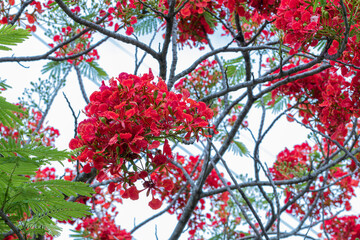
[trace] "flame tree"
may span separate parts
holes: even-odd
[[[280,239],[298,236],[313,239],[357,239],[360,235],[360,217],[351,214],[351,203],[359,183],[359,167],[360,57],[359,0],[177,0],[65,1],[5,0],[0,2],[0,63],[22,64],[26,62],[43,60],[42,78],[26,89],[17,107],[0,98],[1,141],[0,148],[0,231],[5,239],[50,239],[59,233],[56,221],[74,225],[77,237],[88,239],[130,239],[143,225],[167,212],[179,220],[168,239],[179,239],[186,230],[188,239]],[[81,90],[80,94],[87,104],[83,108],[84,121],[79,122],[71,103],[66,97],[75,122],[74,137],[69,140],[69,151],[58,151],[50,147],[59,133],[44,122],[58,93],[67,84],[70,72],[75,72]],[[277,153],[270,166],[261,151],[264,142],[282,118],[309,131],[308,140]],[[133,71],[119,67],[117,76],[109,77],[100,64],[101,50],[111,40],[131,49],[134,59]],[[148,199],[148,207],[154,210],[154,215],[130,229],[123,229],[114,222],[123,215],[116,207],[128,199]],[[11,48],[32,34],[36,34],[48,43],[49,50],[33,55],[14,56]],[[52,167],[39,167],[50,161],[68,159],[64,176],[59,176]],[[184,155],[179,149],[196,143],[202,150],[197,154]],[[250,165],[246,174],[231,166],[234,158]],[[296,218],[296,224],[289,229],[281,222],[289,214]],[[88,80],[100,85],[98,90],[88,94],[85,89]],[[190,62],[183,55],[184,50],[194,52],[195,60]],[[156,69],[148,70],[143,65],[148,61],[156,62]],[[252,144],[245,144],[241,138],[248,133],[252,138]],[[254,112],[258,114],[258,122],[250,121],[249,117]],[[317,229],[318,235],[309,234],[311,229]],[[115,60],[124,56],[111,56]]]

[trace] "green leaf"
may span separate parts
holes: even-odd
[[[17,142],[13,139],[4,140],[6,139],[0,139],[0,154],[5,157],[15,156],[16,154],[20,156],[27,161],[42,163],[47,163],[50,161],[61,161],[66,159],[70,157],[70,153],[64,150],[60,151],[50,146],[39,146],[33,142],[33,144],[21,145],[21,141]],[[1,162],[1,157],[0,160]]]
[[[50,72],[50,76],[51,76],[56,79],[58,79],[61,75],[63,73],[70,67],[70,64],[66,61],[51,61],[53,62],[49,62],[43,66],[43,68],[41,71],[42,74],[44,74],[48,72]]]
[[[49,189],[54,193],[58,193],[59,195],[64,194],[67,196],[75,196],[79,195],[91,197],[91,194],[95,193],[93,189],[88,186],[89,185],[82,182],[73,182],[61,180],[50,180],[48,181],[36,182],[31,185],[41,190],[42,189]]]
[[[15,30],[16,26],[8,25],[2,25],[0,28],[0,50],[11,50],[11,48],[2,45],[14,46],[18,44],[19,43],[21,43],[30,36],[30,32],[28,30],[22,29],[16,29]]]
[[[36,182],[32,182],[31,177],[26,177],[22,175],[33,175],[37,167],[36,163],[27,162],[27,160],[17,156],[12,158],[4,157],[6,161],[2,161],[0,165],[0,181],[1,185],[0,192],[0,203],[3,211],[9,215],[13,223],[18,223],[18,227],[25,235],[30,234],[41,234],[48,233],[51,235],[56,235],[60,233],[61,228],[57,227],[53,219],[61,221],[84,217],[90,214],[90,207],[86,205],[74,202],[68,202],[64,197],[81,195],[90,197],[95,191],[89,185],[81,182],[73,182],[62,180],[53,180]],[[2,225],[0,220],[0,229],[2,233],[11,230],[7,227]],[[24,214],[31,216],[31,220],[23,220]],[[1,156],[0,160],[3,160]]]
[[[4,82],[7,80],[0,80],[0,88],[2,88],[6,90],[7,89],[12,87],[8,85]]]
[[[102,69],[98,63],[93,61],[91,62],[82,61],[79,65],[80,72],[86,77],[97,85],[103,80],[104,80],[108,78],[108,74],[106,73],[104,69]]]
[[[21,125],[22,125],[22,123],[20,119],[16,116],[15,116],[13,112],[24,113],[26,113],[24,111],[19,108],[19,106],[17,106],[6,101],[7,100],[3,97],[0,97],[0,123],[8,127],[14,127],[16,122]]]
[[[138,21],[134,26],[134,32],[137,34],[142,35],[146,35],[154,32],[154,30],[156,30],[160,22],[161,21],[157,18],[152,16],[145,16],[145,17],[138,19]]]
[[[235,140],[234,139],[230,146],[231,149],[234,153],[235,154],[242,156],[246,155],[250,152],[249,151],[243,143]]]

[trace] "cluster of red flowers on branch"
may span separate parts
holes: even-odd
[[[220,11],[219,16],[224,19],[226,13],[223,8],[221,10],[222,5],[221,1],[211,1],[191,0],[186,3],[181,10],[178,16],[178,32],[179,30],[178,42],[182,44],[191,44],[187,41],[192,41],[194,45],[201,43],[207,43],[206,36],[208,34],[213,34],[217,23],[211,16],[210,11],[213,15],[216,11]],[[164,0],[163,4],[168,7],[168,1]],[[181,2],[179,2],[177,7],[180,7]]]
[[[34,182],[41,181],[45,181],[54,180],[56,179],[55,168],[51,167],[45,167],[45,168],[37,170],[33,180]]]
[[[331,240],[340,240],[338,239],[355,240],[359,238],[360,238],[360,227],[359,216],[347,216],[339,217],[335,217],[324,221],[324,225],[322,225],[322,228],[326,230],[325,231],[331,235]]]
[[[41,4],[41,2],[39,1],[32,1],[30,4],[31,8],[26,8],[28,9],[24,12],[25,16],[18,19],[17,22],[20,26],[20,21],[24,22],[26,26],[26,29],[28,29],[32,32],[36,32],[36,27],[35,25],[38,15],[44,12],[43,7],[46,4]],[[0,24],[8,24],[13,20],[16,15],[17,11],[16,5],[21,3],[24,1],[7,0],[5,1],[1,1],[0,4]]]
[[[203,44],[207,44],[207,34],[213,34],[218,24],[218,20],[227,21],[235,16],[236,14],[247,19],[258,18],[269,18],[275,11],[280,1],[274,0],[244,0],[240,1],[228,0],[215,1],[209,0],[204,1],[198,0],[190,0],[183,5],[183,2],[178,2],[176,6],[178,8],[182,7],[179,15],[177,15],[179,37],[178,38],[178,42],[182,45],[193,45],[195,46]],[[169,4],[167,0],[161,0],[160,5],[166,8],[161,9],[165,14],[168,13]],[[227,28],[223,30],[227,32]]]
[[[324,37],[335,40],[328,52],[331,55],[337,53],[337,48],[342,40],[341,36],[343,35],[345,28],[342,10],[339,0],[333,1],[326,1],[329,3],[321,4],[319,5],[317,1],[313,2],[304,0],[282,0],[277,12],[277,17],[274,23],[277,28],[284,31],[284,43],[289,45],[291,48],[290,55],[295,53],[302,47],[304,51],[310,46],[317,46],[318,40]],[[357,7],[350,1],[344,1],[347,12],[347,18],[351,19],[350,38],[351,45],[345,50],[346,54],[342,56],[343,60],[347,59],[347,62],[352,62],[348,55],[354,55],[354,47],[359,48],[353,44],[359,41],[359,36],[357,37],[356,29],[358,28],[360,19],[357,13]],[[358,63],[359,59],[357,58],[356,62]]]
[[[133,0],[129,0],[131,1],[118,1],[115,6],[109,6],[107,12],[110,14],[107,19],[107,26],[112,27],[114,27],[114,31],[118,31],[120,27],[124,27],[126,30],[126,34],[130,36],[134,31],[133,24],[137,23],[137,16],[135,15],[141,15],[140,10],[144,9],[143,8],[142,4],[139,4],[135,5],[135,1]],[[101,9],[100,14],[101,17],[105,15],[106,11]],[[116,20],[120,20],[120,23],[119,21],[115,21]],[[106,3],[109,4],[111,3]]]
[[[83,171],[89,173],[93,167],[100,171],[97,177],[99,181],[106,179],[109,174],[114,177],[120,177],[124,184],[125,191],[122,197],[136,200],[140,192],[134,184],[138,180],[143,179],[145,189],[152,193],[156,186],[147,180],[148,176],[173,158],[168,138],[177,139],[185,138],[187,141],[191,138],[199,139],[199,135],[207,136],[204,129],[209,125],[209,121],[213,115],[212,111],[202,102],[197,102],[189,98],[189,92],[184,89],[183,94],[176,94],[167,90],[167,86],[163,80],[159,79],[157,83],[153,82],[153,76],[151,72],[140,77],[124,73],[120,74],[118,78],[111,78],[107,87],[104,82],[99,91],[94,92],[90,97],[90,103],[86,108],[87,119],[81,122],[78,127],[79,136],[71,140],[69,145],[71,149],[81,148],[81,153],[76,159],[85,164]],[[110,192],[121,188],[121,184],[112,183],[108,186]],[[154,198],[150,203],[151,207],[158,208],[160,203]],[[163,141],[162,150],[158,149]]]
[[[237,14],[246,18],[246,19],[250,19],[255,15],[260,14],[261,18],[265,18],[266,19],[271,17],[273,13],[275,13],[280,1],[278,0],[239,0],[241,1],[233,0],[223,0],[221,1],[227,9],[228,8],[231,13]]]
[[[15,113],[23,122],[23,126],[17,125],[13,127],[4,126],[1,122],[0,125],[0,137],[6,139],[10,139],[8,138],[14,139],[17,141],[23,141],[27,140],[19,138],[24,135],[22,134],[27,134],[34,142],[38,142],[46,146],[52,146],[55,140],[59,135],[59,131],[52,127],[48,126],[44,127],[42,125],[36,133],[35,131],[42,117],[42,113],[38,111],[32,109],[29,114],[23,114]],[[24,112],[27,109],[23,108]]]
[[[76,226],[75,230],[81,233],[81,237],[99,240],[106,239],[113,240],[117,239],[126,240],[132,240],[131,234],[124,230],[120,229],[120,227],[115,225],[114,220],[114,216],[107,214],[105,216],[100,218],[94,217],[88,217],[84,219]]]
[[[208,95],[221,89],[222,85],[221,84],[222,79],[222,75],[218,68],[218,64],[216,60],[205,60],[200,63],[199,67],[194,70],[175,84],[174,87],[178,92],[182,92],[184,89],[188,89],[191,97],[198,99],[200,99]],[[211,107],[215,116],[219,113],[220,103],[212,102]]]
[[[85,51],[90,48],[90,45],[92,36],[92,32],[87,32],[79,38],[71,43],[64,46],[55,52],[56,57],[62,57],[71,56]],[[71,26],[61,28],[61,33],[53,37],[54,42],[59,44],[67,40],[72,37],[76,34],[80,33],[82,29],[78,29],[74,30]],[[100,58],[96,49],[92,49],[89,53],[82,55],[75,59],[68,59],[67,61],[71,64],[75,63],[77,66],[82,61],[91,62]],[[50,47],[54,47],[54,44],[49,44]]]
[[[272,92],[272,100],[269,105],[274,104],[278,96],[284,96],[296,101],[295,103],[304,124],[309,124],[316,128],[321,132],[342,143],[348,132],[347,126],[354,117],[359,117],[360,105],[359,90],[360,84],[355,77],[350,83],[344,76],[337,74],[337,68],[331,68],[317,74],[307,77],[298,80],[279,87]],[[296,64],[290,64],[282,69],[287,70],[296,66]]]
[[[288,208],[286,212],[293,214],[302,218],[309,206],[313,205],[319,193],[322,201],[318,200],[311,215],[320,221],[322,212],[327,217],[332,217],[334,208],[344,208],[348,211],[351,210],[350,200],[355,194],[355,188],[358,187],[360,179],[355,175],[348,175],[348,166],[335,166],[331,168],[327,174],[322,175],[309,186],[310,192],[305,194]],[[270,171],[275,180],[286,180],[305,176],[324,163],[325,159],[320,155],[320,151],[317,146],[313,147],[309,146],[307,142],[300,145],[296,145],[292,151],[286,149],[278,154],[276,161]],[[302,184],[287,186],[284,191],[286,196],[285,203],[287,203],[303,190]],[[324,152],[332,153],[336,149],[330,144],[324,143],[322,147]]]

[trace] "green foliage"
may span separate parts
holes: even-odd
[[[38,168],[38,163],[21,157],[0,157],[0,202],[2,211],[8,214],[11,218],[13,223],[18,225],[18,228],[26,234],[33,233],[43,234],[46,232],[52,235],[58,234],[60,229],[51,218],[59,220],[71,220],[73,216],[74,218],[83,217],[89,214],[89,207],[80,203],[69,202],[65,200],[65,196],[73,196],[82,195],[89,196],[94,191],[82,182],[72,182],[61,180],[54,180],[37,182],[33,182],[29,176],[33,175]],[[0,225],[0,232],[5,232],[11,229],[2,229],[3,225]]]
[[[262,101],[259,99],[255,102],[255,106],[257,107],[261,107],[263,100],[263,103],[266,107],[268,109],[272,109],[272,112],[275,114],[279,113],[280,111],[284,110],[289,102],[289,99],[283,96],[277,96],[274,103],[271,105],[269,105],[269,102],[272,101],[272,93],[270,92],[263,96]]]
[[[69,157],[69,153],[64,150],[60,151],[51,147],[42,146],[38,146],[38,143],[24,144],[23,142],[17,141],[14,139],[0,139],[0,153],[5,157],[20,156],[24,159],[41,163],[48,163],[51,161],[61,161]]]
[[[20,119],[15,116],[14,112],[21,113],[25,113],[24,111],[19,108],[20,107],[7,102],[5,98],[0,96],[0,122],[5,126],[9,127],[13,127],[15,126],[15,122],[19,123],[20,125],[22,124]]]
[[[229,149],[231,149],[235,155],[244,156],[245,154],[245,156],[249,154],[249,150],[246,147],[244,143],[234,140],[233,140],[229,147]]]
[[[41,69],[42,74],[44,74],[48,72],[50,72],[50,76],[56,79],[60,78],[62,74],[63,74],[69,69],[70,65],[67,61],[51,61],[44,65],[42,71]]]
[[[0,78],[0,86],[1,90],[7,90],[5,89],[12,88],[4,82],[7,80],[1,80]],[[0,93],[1,95],[1,91]]]
[[[241,57],[236,58],[225,61],[224,67],[226,70],[227,77],[232,80],[231,83],[232,84],[240,82],[244,77],[245,75],[245,70],[244,59],[241,55]]]
[[[28,30],[22,29],[16,29],[15,30],[16,26],[8,25],[2,25],[0,28],[0,50],[5,50],[7,51],[12,49],[3,45],[13,46],[18,45],[16,44],[21,43],[30,36],[30,32]]]
[[[83,217],[89,214],[90,208],[83,204],[67,201],[66,197],[82,195],[90,197],[94,192],[87,184],[80,182],[72,182],[61,180],[38,181],[33,177],[41,165],[53,161],[60,161],[69,157],[69,153],[65,151],[60,151],[50,147],[40,146],[36,143],[27,143],[20,137],[16,140],[11,138],[7,139],[0,139],[0,209],[21,232],[25,236],[32,234],[38,234],[43,235],[47,233],[51,235],[56,235],[60,233],[61,228],[58,227],[53,219],[60,220],[60,221]],[[1,123],[6,123],[1,119],[6,119],[8,126],[16,126],[15,122],[21,123],[21,119],[13,114],[9,118],[8,115],[12,110],[21,112],[18,107],[7,102],[1,97],[0,106],[1,106],[0,117]],[[0,233],[9,232],[10,228],[3,219],[0,219]]]
[[[82,61],[78,66],[81,73],[84,76],[93,82],[97,85],[103,80],[107,79],[108,75],[103,68],[101,68],[99,64],[96,62],[90,62]],[[68,62],[64,61],[51,61],[53,62],[49,62],[45,65],[44,66],[42,70],[42,74],[48,73],[49,71],[50,77],[57,79],[61,78],[62,75],[72,67]]]
[[[160,21],[159,19],[148,15],[148,16],[138,19],[138,21],[134,26],[134,32],[137,34],[142,35],[146,35],[151,33],[155,31],[158,27],[160,23]]]
[[[103,80],[107,79],[108,77],[108,75],[103,68],[102,69],[98,63],[93,61],[91,62],[82,61],[79,65],[79,68],[82,75],[83,75],[93,82],[97,85]]]

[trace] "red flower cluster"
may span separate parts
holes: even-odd
[[[17,21],[20,26],[20,22],[21,20],[24,24],[25,22],[26,29],[30,29],[28,30],[35,33],[36,29],[35,23],[38,16],[38,14],[40,14],[44,12],[42,6],[46,6],[44,4],[42,5],[40,1],[32,1],[27,9],[24,14],[25,15],[24,17],[20,17]],[[21,3],[19,1],[17,5],[15,1],[16,0],[8,0],[4,1],[0,1],[0,24],[9,24],[10,21],[12,21],[17,13],[18,9],[16,9],[16,6]]]
[[[355,240],[359,238],[360,238],[360,227],[359,216],[344,216],[342,217],[335,217],[329,220],[325,220],[324,222],[324,226],[321,227],[325,229],[325,231],[331,235],[331,240],[337,240],[341,239],[346,240]]]
[[[223,0],[224,6],[229,9],[230,12],[233,13],[239,14],[239,16],[243,16],[248,19],[252,18],[253,14],[259,13],[259,14],[263,16],[261,17],[266,19],[270,17],[273,13],[275,13],[280,1],[278,0],[239,0],[241,1],[235,0]]]
[[[329,54],[332,55],[337,52],[337,47],[341,39],[340,37],[345,30],[341,7],[340,6],[339,0],[331,1],[331,4],[327,4],[323,6],[312,6],[319,3],[303,0],[282,0],[277,12],[277,17],[275,23],[274,23],[277,28],[283,30],[285,34],[284,39],[284,43],[289,45],[292,48],[289,54],[295,54],[302,46],[304,51],[310,46],[315,46],[320,38],[324,36],[328,38],[337,40],[336,44],[331,46],[329,50]],[[355,34],[360,18],[354,12],[356,6],[350,1],[344,1],[347,11],[349,17],[353,18],[354,25],[351,26],[350,37],[350,41],[354,43],[356,40],[356,34]],[[354,49],[347,49],[346,51],[348,55],[354,52]],[[357,45],[355,49],[359,49]]]
[[[197,102],[189,98],[189,94],[186,90],[181,94],[176,94],[168,91],[165,82],[159,79],[157,83],[152,82],[154,77],[151,72],[140,77],[123,73],[117,78],[109,81],[110,86],[102,85],[99,91],[94,92],[90,97],[90,103],[86,108],[87,119],[81,122],[78,127],[79,136],[71,140],[69,145],[71,149],[81,148],[81,154],[76,158],[86,164],[82,171],[90,173],[92,166],[101,171],[97,177],[100,182],[109,174],[115,177],[121,177],[125,183],[129,184],[131,188],[126,188],[123,197],[136,200],[139,192],[134,184],[137,180],[145,178],[159,167],[167,163],[168,159],[172,158],[172,152],[167,138],[184,138],[188,140],[192,137],[199,139],[199,134],[206,136],[204,129],[213,115],[212,111],[202,102]],[[151,182],[145,182],[145,189],[155,189]],[[139,165],[134,162],[140,159],[146,162]],[[154,200],[150,203],[154,207],[158,205],[158,201]],[[158,148],[164,139],[162,150]],[[135,170],[133,173],[129,169],[130,165]],[[115,190],[115,185],[111,184],[111,190]]]
[[[174,85],[175,89],[179,92],[183,91],[184,89],[188,89],[191,97],[198,99],[200,99],[208,95],[221,89],[222,87],[221,82],[222,78],[222,74],[218,68],[218,64],[216,60],[205,60],[200,63],[199,67],[197,68],[179,81]],[[219,107],[220,107],[218,103],[214,102],[215,103],[210,104],[215,116],[219,111]]]
[[[309,165],[308,167],[310,155],[312,148],[306,143],[302,143],[304,144],[294,146],[294,150],[291,151],[286,148],[286,149],[278,154],[276,162],[274,163],[274,167],[270,169],[270,173],[271,172],[274,179],[279,180],[284,180],[291,179],[302,176],[310,170]]]
[[[96,217],[94,218],[88,217],[82,220],[82,222],[77,225],[75,229],[76,230],[81,232],[83,238],[87,238],[99,240],[107,239],[110,240],[131,240],[132,238],[130,233],[126,232],[126,230],[121,230],[120,227],[116,226],[114,222],[114,217],[107,214],[100,219]]]
[[[44,146],[52,146],[55,140],[55,138],[59,136],[59,131],[54,128],[49,126],[45,127],[41,126],[38,132],[35,131],[42,117],[42,113],[38,111],[32,109],[29,115],[22,114],[16,113],[16,115],[23,121],[23,126],[17,125],[14,127],[9,127],[5,126],[0,122],[0,138],[10,139],[8,138],[14,139],[17,141],[24,141],[23,136],[24,133],[28,133],[34,135],[33,141],[37,142],[41,142]],[[24,111],[27,110],[23,108]]]
[[[317,44],[317,40],[313,37],[319,34],[320,26],[321,28],[320,19],[322,15],[320,7],[315,8],[315,12],[313,11],[313,7],[310,6],[309,2],[302,0],[282,0],[277,12],[277,16],[275,23],[274,23],[277,28],[283,30],[285,34],[284,39],[284,43],[294,47],[290,53],[291,54],[296,53],[298,49],[302,46],[306,45],[308,48],[308,44]]]
[[[351,210],[350,200],[355,194],[355,189],[359,184],[359,179],[354,176],[345,176],[348,172],[347,165],[345,168],[339,167],[334,167],[330,169],[325,180],[325,176],[320,176],[310,187],[310,192],[306,194],[293,204],[287,210],[287,212],[302,217],[305,213],[306,209],[313,204],[319,192],[314,190],[323,188],[323,183],[330,186],[324,189],[322,193],[323,201],[318,201],[312,214],[319,220],[324,209],[324,215],[331,216],[332,214],[332,209],[335,207],[344,208],[348,211]],[[325,159],[321,158],[316,147],[310,147],[306,142],[300,145],[296,145],[292,151],[286,149],[279,154],[273,168],[269,168],[274,180],[285,180],[303,177],[311,171],[311,166],[316,167],[324,163]],[[295,185],[290,185],[285,190],[285,204],[289,201],[302,190],[302,189]],[[323,148],[326,152],[329,147],[325,143]],[[335,149],[329,148],[330,153]]]
[[[359,92],[360,82],[352,81],[351,83],[342,76],[336,73],[337,69],[331,68],[319,73],[282,86],[272,91],[272,96],[273,100],[268,104],[273,104],[278,96],[284,96],[289,97],[290,100],[296,100],[297,103],[301,103],[297,106],[300,115],[304,124],[312,124],[321,132],[328,135],[342,143],[348,131],[348,125],[353,117],[359,117],[360,105]],[[283,69],[286,70],[295,67],[295,64],[290,64]]]
[[[55,52],[56,57],[61,57],[70,56],[84,51],[90,47],[90,40],[92,36],[92,32],[87,32],[79,38],[70,44],[64,46]],[[53,37],[54,42],[59,43],[59,44],[67,40],[72,37],[76,34],[80,33],[82,29],[78,29],[74,30],[71,26],[66,26],[68,27],[63,27],[60,34]],[[89,53],[81,55],[81,56],[75,59],[66,60],[71,64],[75,63],[77,66],[80,62],[84,60],[87,62],[91,62],[100,58],[96,49],[92,49]],[[54,44],[49,44],[50,47],[54,47]]]
[[[33,180],[34,182],[43,181],[55,180],[56,177],[55,172],[55,168],[53,168],[45,167],[45,168],[37,170]]]
[[[140,4],[135,5],[135,1],[133,0],[129,0],[131,1],[118,1],[114,7],[110,6],[109,7],[107,11],[110,14],[107,19],[107,25],[110,27],[114,26],[114,31],[118,31],[119,27],[120,29],[120,25],[118,22],[114,24],[114,20],[120,20],[122,24],[122,26],[126,28],[126,32],[125,33],[130,36],[134,31],[133,24],[137,23],[137,11],[142,10],[143,6],[144,5]],[[100,16],[104,16],[107,12],[103,10],[100,11]],[[107,3],[105,4],[109,4],[111,3]]]

